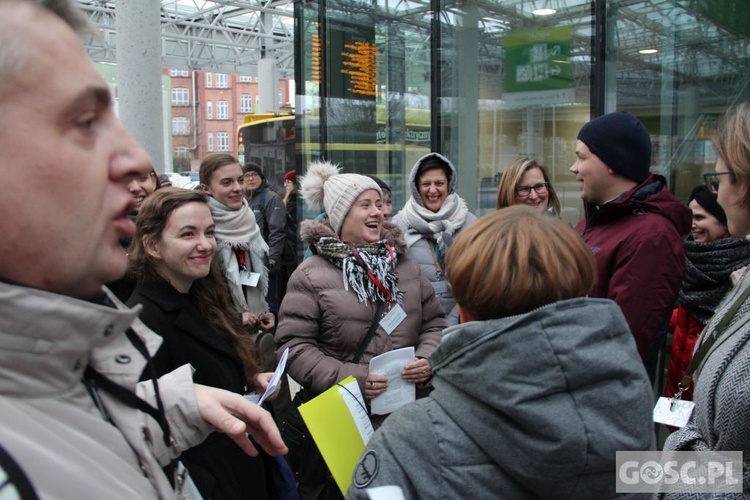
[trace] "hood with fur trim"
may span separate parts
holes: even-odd
[[[300,228],[300,235],[302,240],[308,244],[314,253],[316,254],[315,245],[322,237],[338,238],[327,219],[321,220],[308,220],[302,221]],[[381,238],[391,245],[398,255],[404,255],[406,251],[406,245],[403,238],[403,233],[401,229],[390,221],[383,221],[381,228]]]

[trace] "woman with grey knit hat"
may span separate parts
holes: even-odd
[[[423,392],[432,375],[428,358],[437,347],[446,324],[443,311],[429,282],[421,275],[417,264],[406,256],[402,234],[398,227],[383,219],[381,189],[375,180],[364,175],[340,173],[337,167],[327,162],[314,162],[308,166],[306,175],[300,180],[300,194],[311,207],[327,212],[327,220],[306,220],[301,223],[301,239],[309,245],[313,255],[302,262],[290,277],[285,297],[281,304],[276,334],[277,356],[289,347],[288,374],[303,387],[300,399],[305,401],[323,392],[350,375],[355,377],[367,401],[385,392],[391,381],[386,376],[369,373],[368,364],[373,357],[395,349],[414,346],[416,359],[406,365],[399,377],[405,381],[416,384]],[[307,485],[299,490],[304,498],[310,498],[308,490],[325,483],[325,477],[299,479]],[[290,460],[296,468],[295,449],[290,444]],[[373,416],[373,424],[377,426],[385,417]],[[391,325],[383,319],[398,317]]]
[[[449,326],[458,324],[458,312],[444,270],[444,259],[455,237],[466,227],[476,220],[476,216],[469,212],[465,201],[456,193],[457,171],[453,164],[445,157],[437,153],[428,153],[416,162],[409,176],[411,195],[402,210],[393,218],[393,222],[403,230],[406,244],[408,248],[407,254],[419,264],[422,274],[430,280],[446,313],[446,319]]]
[[[337,167],[327,162],[313,162],[300,182],[300,193],[309,205],[325,210],[328,220],[308,220],[301,223],[301,238],[309,244],[314,255],[299,266],[290,278],[286,296],[281,306],[276,337],[279,355],[289,346],[288,372],[304,389],[307,396],[316,396],[351,374],[356,378],[365,397],[369,400],[386,391],[389,379],[368,372],[368,363],[372,357],[397,348],[415,346],[416,359],[405,368],[401,375],[406,382],[425,383],[431,378],[431,368],[427,358],[439,344],[445,323],[443,312],[428,281],[422,277],[415,262],[406,256],[401,231],[394,225],[383,220],[381,189],[373,179],[359,174],[340,173]],[[406,315],[390,333],[380,324],[357,362],[351,362],[363,342],[371,325],[399,307]],[[378,303],[383,303],[381,314],[376,315]]]

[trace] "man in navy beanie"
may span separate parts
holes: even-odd
[[[673,308],[685,267],[685,259],[682,238],[691,228],[691,211],[668,190],[665,177],[651,173],[651,138],[644,124],[630,113],[614,111],[586,123],[579,132],[575,151],[577,159],[570,170],[576,175],[585,209],[585,218],[575,227],[594,253],[597,269],[597,281],[590,296],[612,299],[619,305],[631,329],[639,352],[653,382],[658,352],[663,343],[669,316]]]

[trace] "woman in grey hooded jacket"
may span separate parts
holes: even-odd
[[[422,274],[430,281],[446,314],[446,320],[449,326],[458,323],[458,312],[445,273],[445,257],[454,239],[462,230],[477,218],[469,212],[465,201],[455,192],[457,181],[457,171],[453,164],[445,157],[437,153],[429,153],[418,160],[412,169],[409,179],[411,195],[402,210],[392,219],[404,232],[404,238],[408,248],[407,255],[418,263]]]
[[[434,390],[429,397],[397,410],[372,437],[356,468],[347,498],[367,498],[367,489],[385,485],[399,485],[406,498],[522,499],[527,498],[610,498],[616,495],[616,451],[653,450],[652,390],[628,326],[617,305],[610,300],[585,298],[595,279],[594,259],[585,244],[564,222],[524,206],[512,206],[479,219],[457,239],[447,257],[447,270],[463,323],[445,330],[442,342],[431,358]]]

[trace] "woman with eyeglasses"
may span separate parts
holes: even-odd
[[[686,261],[686,268],[678,298],[678,306],[674,311],[670,320],[669,329],[673,335],[670,347],[671,352],[667,377],[665,396],[672,397],[679,391],[678,386],[692,358],[696,341],[707,322],[713,315],[721,301],[734,284],[732,278],[737,269],[750,264],[750,241],[744,238],[731,237],[728,230],[726,214],[717,201],[717,194],[704,185],[694,187],[687,204],[692,212],[691,233],[684,242]],[[687,387],[682,394],[682,400],[692,400],[692,387]]]
[[[743,451],[743,466],[736,474],[737,479],[741,474],[743,491],[750,491],[750,427],[746,424],[750,411],[750,277],[746,272],[736,286],[728,292],[696,343],[697,347],[681,385],[688,386],[693,382],[695,407],[687,425],[670,435],[664,446],[664,450],[691,451]],[[750,103],[743,103],[735,109],[728,111],[719,123],[713,142],[718,156],[715,174],[705,175],[707,186],[717,192],[719,204],[726,214],[729,232],[732,236],[747,238],[750,233]],[[668,493],[661,498],[701,498],[699,493]]]
[[[525,204],[542,213],[559,216],[560,212],[560,203],[549,178],[546,168],[534,160],[527,157],[522,157],[513,161],[504,171],[498,186],[496,209],[500,209],[519,204]]]
[[[419,159],[412,168],[409,178],[411,195],[400,212],[393,218],[393,222],[404,231],[404,238],[408,248],[407,255],[419,264],[421,272],[431,283],[445,312],[448,326],[457,324],[459,320],[458,313],[445,272],[445,257],[453,241],[460,232],[476,220],[476,216],[468,211],[466,203],[456,192],[457,178],[457,169],[446,157],[437,153],[428,153]]]

